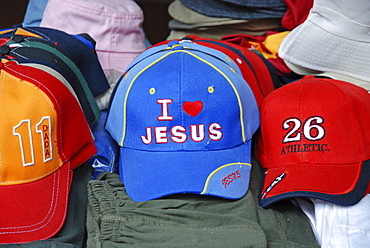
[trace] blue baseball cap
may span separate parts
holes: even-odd
[[[176,40],[167,44],[151,47],[134,60],[117,85],[113,95],[105,127],[120,147],[119,173],[128,195],[135,201],[146,201],[173,194],[186,193],[217,196],[229,199],[240,199],[248,190],[251,165],[251,155],[252,137],[259,127],[259,111],[253,92],[243,78],[236,64],[225,55],[221,56],[219,51],[189,42],[181,44]]]

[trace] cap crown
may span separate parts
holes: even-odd
[[[107,128],[120,145],[124,147],[152,151],[196,151],[226,149],[238,146],[250,140],[259,125],[258,110],[253,93],[240,74],[228,64],[206,53],[184,46],[175,46],[171,49],[167,44],[159,47],[153,55],[143,59],[146,66],[132,67],[121,81],[111,106],[111,112],[107,124]],[[247,116],[257,116],[253,120]]]
[[[8,82],[10,82],[2,85],[1,92],[5,92],[0,99],[0,111],[6,117],[7,121],[2,121],[0,125],[4,135],[0,135],[1,153],[1,168],[0,185],[9,185],[30,182],[41,178],[59,168],[62,164],[56,145],[59,141],[59,137],[56,136],[56,131],[59,124],[56,111],[53,106],[53,104],[46,94],[33,85],[20,81],[15,76],[2,74],[2,79]],[[20,99],[20,95],[22,100],[37,111],[30,111],[32,108],[23,108],[16,104]]]
[[[366,149],[370,143],[370,135],[366,131],[370,126],[370,98],[366,90],[345,82],[328,79],[316,79],[312,77],[306,77],[305,79],[289,84],[281,90],[273,92],[271,97],[266,99],[261,110],[261,127],[263,146],[263,165],[268,168],[289,164],[299,164],[303,163],[312,164],[340,164],[364,161],[370,158],[370,149]]]

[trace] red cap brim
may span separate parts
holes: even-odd
[[[58,232],[63,225],[67,211],[68,199],[68,194],[72,179],[72,171],[70,171],[70,163],[68,162],[55,172],[40,180],[29,183],[2,187],[0,192],[0,204],[2,207],[0,214],[0,243],[24,243],[36,240],[42,240],[50,238]]]

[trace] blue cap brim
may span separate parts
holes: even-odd
[[[150,200],[173,194],[184,193],[211,195],[229,199],[238,199],[244,196],[248,190],[251,166],[251,139],[247,143],[230,149],[207,151],[154,152],[132,149],[121,146],[120,153],[120,177],[125,186],[128,195],[136,202]]]

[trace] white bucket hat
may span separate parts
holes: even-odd
[[[285,62],[290,69],[298,74],[305,75],[321,75],[353,83],[362,87],[370,91],[370,58],[369,54],[370,48],[370,1],[366,0],[314,0],[313,6],[306,20],[300,25],[291,31],[282,42],[279,48],[279,55]]]

